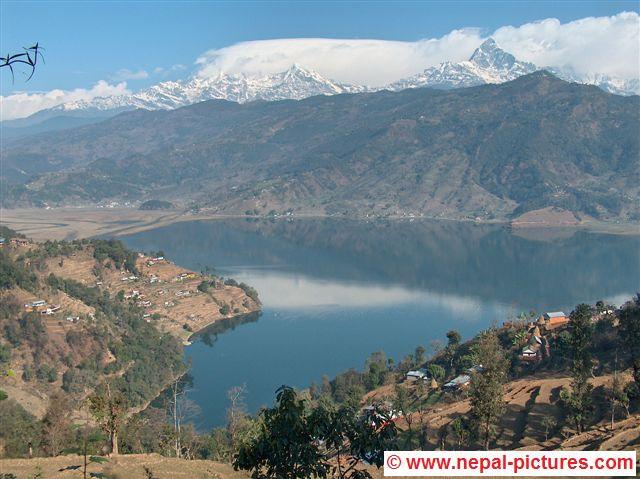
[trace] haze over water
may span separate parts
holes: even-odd
[[[524,311],[570,310],[578,303],[606,299],[619,304],[640,289],[640,238],[569,230],[527,230],[514,233],[503,226],[424,221],[369,222],[323,219],[233,220],[182,222],[122,238],[129,247],[143,251],[162,250],[177,264],[192,269],[215,268],[216,274],[246,282],[257,289],[264,306],[261,317],[217,324],[184,350],[186,358],[192,362],[193,388],[188,395],[203,411],[195,421],[200,430],[224,424],[227,405],[226,391],[235,385],[247,384],[249,411],[272,404],[275,389],[283,383],[302,388],[350,368],[361,369],[370,352],[383,350],[397,361],[420,345],[427,347],[432,340],[443,339],[447,330],[458,329],[466,340],[483,328]]]

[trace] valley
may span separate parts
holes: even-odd
[[[474,475],[606,473],[613,476],[637,474],[640,463],[640,105],[640,4],[631,0],[583,2],[484,0],[463,3],[420,1],[297,2],[293,0],[249,2],[152,0],[84,2],[1,0],[0,109],[0,479],[382,479],[395,473]]]
[[[572,213],[577,221],[637,222],[639,213],[636,163],[638,97],[619,97],[589,86],[567,83],[546,72],[536,72],[506,83],[446,91],[429,89],[313,97],[301,101],[255,102],[242,105],[216,100],[168,111],[137,111],[125,113],[97,124],[70,130],[63,136],[51,131],[24,142],[8,143],[2,150],[5,192],[2,198],[4,207],[107,205],[113,202],[134,204],[155,198],[170,201],[182,209],[204,214],[260,216],[290,215],[354,217],[419,217],[483,221],[508,221],[535,210],[554,208]]]

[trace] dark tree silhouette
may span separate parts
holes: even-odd
[[[44,57],[42,53],[43,48],[39,46],[38,41],[36,44],[30,47],[23,47],[23,52],[13,54],[9,54],[5,57],[0,57],[0,68],[4,67],[8,67],[12,75],[12,81],[14,78],[14,65],[25,64],[31,69],[31,71],[26,81],[29,81],[35,73],[36,66],[39,58],[44,62]]]

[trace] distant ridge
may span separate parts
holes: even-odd
[[[284,72],[257,77],[222,73],[215,77],[205,78],[194,77],[184,80],[162,82],[132,95],[99,97],[89,101],[83,100],[67,103],[43,110],[26,119],[6,121],[1,124],[5,127],[18,127],[62,116],[89,116],[99,118],[131,109],[168,110],[212,99],[221,99],[241,103],[258,100],[273,101],[288,99],[300,100],[311,96],[369,92],[385,89],[395,91],[411,88],[426,87],[442,89],[462,88],[479,85],[503,83],[543,68],[530,63],[521,61],[499,47],[493,38],[489,38],[478,47],[467,61],[455,63],[445,62],[437,66],[428,68],[421,73],[379,88],[347,84],[328,79],[318,73],[296,64]],[[627,80],[618,79],[603,75],[593,75],[581,76],[566,68],[556,67],[543,67],[565,81],[596,85],[607,92],[619,95],[640,94],[640,79]]]
[[[419,88],[348,95],[316,96],[299,101],[234,103],[217,99],[173,110],[126,112],[98,124],[32,136],[29,141],[6,145],[3,151],[3,206],[48,205],[88,205],[143,201],[160,198],[185,208],[204,208],[224,214],[309,214],[351,216],[422,216],[457,219],[510,220],[530,211],[552,207],[574,213],[579,218],[640,221],[640,183],[637,176],[639,98],[610,95],[595,87],[562,81],[543,69],[505,83],[446,90]]]

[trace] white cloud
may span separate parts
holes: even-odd
[[[453,31],[439,38],[408,42],[376,40],[332,39],[311,38],[266,40],[245,42],[206,52],[195,62],[200,66],[198,76],[217,76],[220,72],[253,75],[284,71],[294,63],[317,71],[327,77],[344,82],[379,86],[414,74],[445,61],[459,61],[467,59],[483,40],[492,35],[502,48],[522,59],[543,66],[557,66],[570,67],[580,74],[601,73],[624,78],[636,78],[639,74],[640,19],[636,12],[623,12],[610,17],[586,18],[562,24],[558,19],[548,19],[517,26],[505,26],[488,35],[482,35],[479,29],[470,28]]]
[[[153,73],[157,75],[167,76],[169,74],[185,70],[187,68],[185,65],[181,64],[175,64],[168,68],[160,67],[158,67],[154,68]]]
[[[244,42],[220,49],[208,51],[195,62],[201,66],[198,76],[214,76],[220,73],[241,73],[252,75],[281,72],[287,69],[294,63],[316,71],[327,77],[344,82],[380,86],[395,80],[418,73],[427,67],[447,60],[456,61],[467,59],[482,40],[477,29],[453,30],[439,39],[427,39],[414,42],[407,42],[365,39],[326,39],[318,38],[284,39]]]
[[[610,17],[590,17],[563,24],[556,19],[548,19],[515,27],[507,26],[497,29],[493,36],[497,43],[520,59],[532,62],[541,66],[569,66],[579,73],[584,74],[602,73],[621,78],[637,78],[639,74],[640,50],[640,16],[634,12],[624,12]]]
[[[412,42],[365,39],[337,39],[315,38],[281,39],[245,42],[206,52],[196,62],[198,68],[197,75],[204,77],[215,76],[222,72],[252,75],[282,72],[295,63],[318,72],[325,77],[348,83],[381,86],[412,75],[445,61],[459,61],[467,59],[485,38],[492,36],[502,48],[519,58],[543,66],[569,67],[579,74],[601,73],[625,79],[640,77],[640,16],[634,12],[623,12],[609,17],[590,17],[565,23],[555,19],[546,19],[518,26],[504,26],[493,32],[482,32],[476,28],[466,28],[453,31],[439,38],[424,39]],[[89,89],[78,89],[70,91],[57,90],[41,93],[17,93],[0,98],[0,119],[19,118],[65,102],[108,95],[120,95],[129,93],[123,80],[143,79],[150,75],[145,70],[133,71],[122,68],[111,80],[120,82],[113,85],[102,80]],[[157,66],[152,73],[166,79],[187,68],[181,63],[167,68]]]
[[[338,307],[343,308],[374,308],[416,304],[422,304],[445,310],[459,319],[466,321],[477,321],[486,306],[476,299],[469,297],[406,288],[399,285],[383,285],[355,282],[325,281],[301,275],[292,275],[266,270],[247,268],[234,268],[233,275],[236,279],[252,284],[259,292],[260,297],[265,307],[283,310]],[[508,312],[508,307],[497,303],[492,303],[490,308],[502,311],[505,317]]]
[[[109,78],[114,81],[133,80],[139,80],[148,78],[149,76],[148,72],[144,70],[134,71],[125,68],[119,70],[113,75]]]
[[[64,103],[82,100],[90,100],[97,97],[115,95],[123,95],[131,93],[130,92],[125,81],[113,85],[101,79],[91,89],[84,89],[80,88],[72,90],[65,90],[57,89],[46,92],[19,92],[6,96],[0,96],[0,120],[5,120],[25,117],[43,109],[50,108]]]

